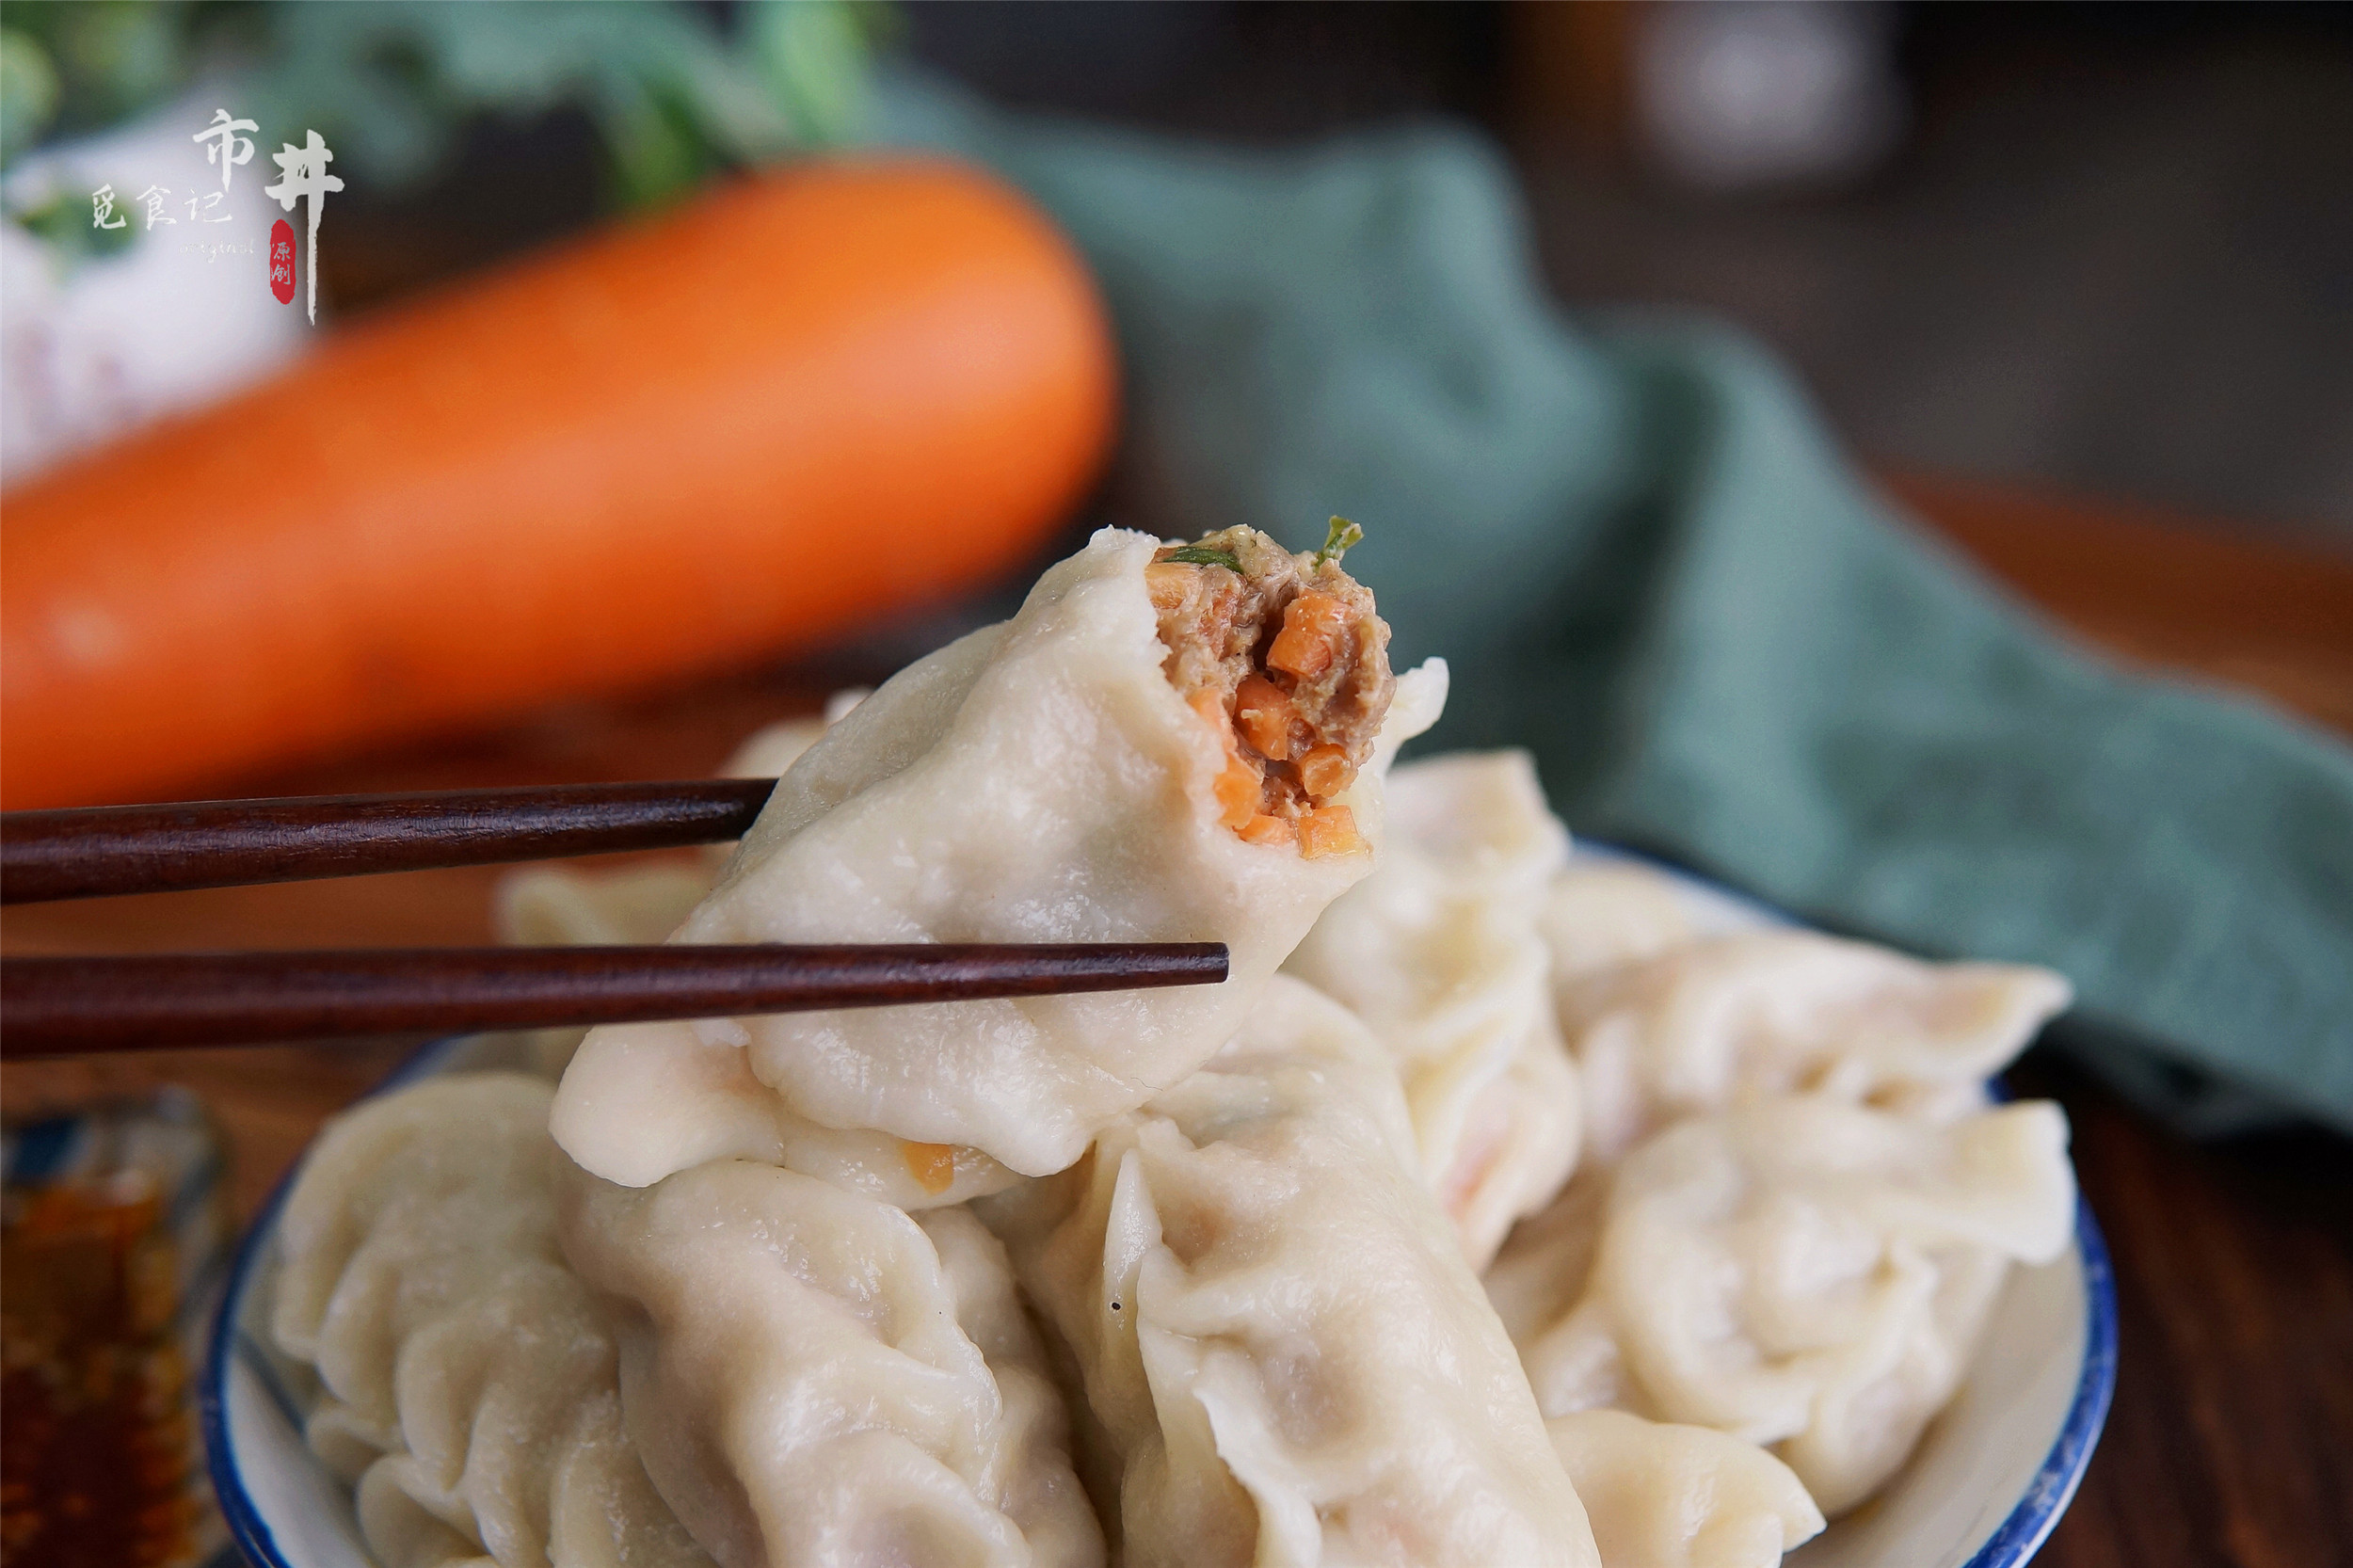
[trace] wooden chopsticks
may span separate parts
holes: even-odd
[[[0,1054],[12,1057],[414,1032],[568,1026],[1213,984],[1227,978],[1228,950],[1216,942],[1011,945],[577,947],[345,951],[0,959]],[[0,902],[27,903],[680,846],[741,839],[776,781],[731,779],[214,802],[8,813],[0,817]]]
[[[722,779],[248,800],[14,812],[0,815],[0,903],[13,904],[308,879],[721,842],[743,837],[774,789],[774,779]]]
[[[1228,950],[1216,943],[673,946],[381,950],[0,959],[0,1053],[10,1058],[379,1034],[579,1025],[1214,984],[1227,978]]]

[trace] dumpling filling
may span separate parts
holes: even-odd
[[[1351,853],[1366,847],[1349,807],[1337,802],[1368,762],[1396,686],[1387,657],[1389,628],[1376,615],[1372,594],[1341,569],[1337,550],[1292,554],[1261,532],[1239,526],[1159,551],[1145,572],[1171,684],[1224,738],[1228,760],[1215,786],[1222,824],[1254,844],[1296,845],[1305,857]]]

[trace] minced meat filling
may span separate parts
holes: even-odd
[[[1225,735],[1229,761],[1216,787],[1223,822],[1252,843],[1294,843],[1309,857],[1362,848],[1349,808],[1332,803],[1368,761],[1395,688],[1385,653],[1390,631],[1376,614],[1372,595],[1333,561],[1289,552],[1257,530],[1236,526],[1187,546],[1164,546],[1145,572],[1171,681],[1179,694]]]

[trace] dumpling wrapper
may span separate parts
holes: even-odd
[[[1047,1349],[1020,1296],[1004,1247],[965,1207],[928,1209],[914,1217],[933,1242],[955,1301],[958,1325],[981,1352],[1000,1388],[1005,1448],[1013,1456],[1000,1484],[1001,1506],[1024,1534],[1038,1566],[1099,1564],[1105,1556],[1103,1529],[1072,1467],[1070,1410],[1051,1372]]]
[[[588,1291],[557,1256],[552,1177],[557,1156],[545,1129],[552,1087],[521,1074],[453,1075],[369,1100],[332,1122],[306,1157],[280,1220],[280,1261],[271,1331],[281,1352],[316,1370],[323,1394],[305,1429],[312,1448],[357,1489],[356,1514],[371,1553],[385,1568],[488,1562],[514,1568],[708,1568],[710,1561],[657,1494],[623,1429],[616,1346]]]
[[[1388,1047],[1402,1080],[1425,1178],[1454,1224],[1473,1268],[1484,1267],[1514,1220],[1545,1205],[1566,1180],[1577,1159],[1582,1115],[1577,1073],[1555,1027],[1546,942],[1537,930],[1554,880],[1568,856],[1569,836],[1548,808],[1526,752],[1446,755],[1396,767],[1386,779],[1387,839],[1375,872],[1328,909],[1285,967],[1355,1010]]]
[[[1580,1565],[1598,1563],[1583,1510],[1551,1449],[1524,1374],[1417,1171],[1410,1124],[1385,1049],[1349,1011],[1289,976],[1274,978],[1237,1037],[1203,1069],[1108,1129],[1078,1167],[974,1206],[1006,1242],[1026,1291],[1060,1336],[1083,1384],[1081,1467],[1108,1514],[1115,1498],[1127,1568],[1159,1565]]]
[[[1708,1428],[1651,1422],[1621,1411],[1597,1409],[1547,1419],[1547,1432],[1592,1520],[1597,1544],[1607,1568],[1776,1568],[1785,1554],[1824,1528],[1824,1517],[1790,1468],[1763,1448]]]
[[[1565,982],[1664,953],[1696,939],[1699,935],[1683,896],[1671,879],[1650,867],[1630,863],[1579,861],[1555,877],[1538,925],[1550,952],[1552,971],[1557,980]]]
[[[1557,978],[1556,1001],[1561,1031],[1582,1072],[1588,1159],[1612,1162],[1650,1132],[1684,1115],[1778,1094],[1817,1094],[1945,1122],[1983,1106],[1983,1080],[2011,1060],[2072,998],[2067,980],[2051,970],[2019,965],[1925,962],[1873,945],[1791,929],[1705,936],[1641,961]]]
[[[1612,1173],[1590,1172],[1509,1240],[1486,1282],[1548,1417],[1603,1406],[1718,1430],[1772,1448],[1833,1518],[1862,1501],[1906,1460],[1926,1423],[1951,1399],[2011,1263],[2047,1263],[2068,1245],[2076,1202],[2063,1112],[2047,1101],[2011,1104],[1941,1126],[1816,1095],[1769,1098],[1674,1125],[1641,1145]]]
[[[785,1169],[742,1160],[714,1160],[642,1189],[620,1188],[568,1167],[559,1177],[564,1251],[600,1296],[619,1341],[621,1398],[629,1432],[662,1495],[724,1568],[891,1568],[913,1562],[950,1568],[1095,1568],[1103,1561],[1102,1537],[1069,1463],[1062,1405],[1046,1400],[1042,1353],[1015,1311],[1002,1256],[960,1211],[943,1211],[921,1226],[904,1210]],[[990,1355],[1003,1359],[1008,1398]]]
[[[564,1077],[552,1126],[558,1143],[587,1171],[635,1187],[712,1159],[742,1157],[801,1170],[911,1208],[952,1203],[1076,1161],[1097,1128],[1188,1074],[1230,1036],[1275,968],[1330,903],[1371,870],[1372,852],[1305,858],[1295,846],[1245,843],[1220,824],[1212,786],[1225,761],[1225,737],[1171,687],[1144,571],[1159,544],[1144,535],[1108,529],[1044,575],[1013,620],[972,633],[904,671],[857,706],[791,768],[714,890],[673,938],[686,943],[1222,941],[1231,950],[1231,978],[1212,986],[604,1027],[591,1032]],[[1401,678],[1382,737],[1385,748],[1436,719],[1446,676],[1435,662]],[[1342,796],[1369,845],[1381,840],[1381,767],[1373,765]]]

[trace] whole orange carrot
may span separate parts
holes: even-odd
[[[155,797],[267,761],[486,718],[533,704],[808,647],[897,606],[949,594],[1016,563],[1059,520],[1098,465],[1112,425],[1116,376],[1105,321],[1081,263],[1038,213],[988,176],[941,161],[878,159],[809,164],[729,185],[668,215],[612,231],[337,333],[282,378],[200,414],[155,428],[8,493],[0,514],[0,792],[10,808]]]

